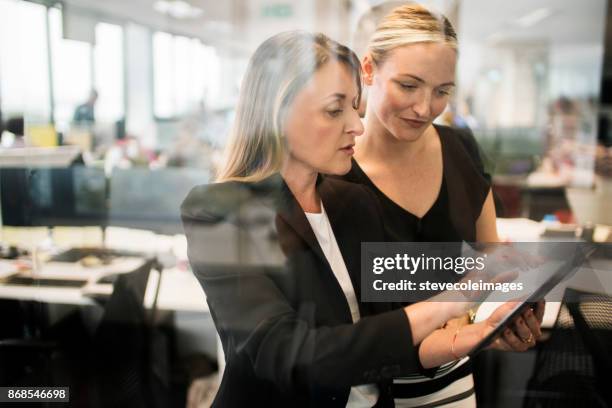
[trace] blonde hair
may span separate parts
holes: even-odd
[[[279,171],[285,157],[285,142],[282,129],[285,116],[295,97],[319,69],[330,60],[338,61],[347,67],[355,79],[358,89],[357,107],[361,93],[361,79],[359,59],[350,49],[334,41],[322,34],[313,34],[301,31],[290,31],[273,36],[261,44],[250,59],[242,84],[234,123],[226,150],[224,163],[217,175],[217,181],[235,181],[252,182],[259,181]]]
[[[368,11],[361,15],[356,25],[355,31],[352,40],[351,47],[361,59],[364,56],[367,50],[370,40],[381,20],[397,7],[406,4],[406,1],[402,0],[394,0],[390,1],[386,1],[370,8]]]
[[[381,64],[387,56],[389,52],[398,47],[415,43],[428,42],[443,43],[448,45],[455,50],[457,49],[457,38],[456,33],[451,23],[445,16],[437,14],[418,4],[409,4],[395,8],[389,14],[382,19],[371,38],[368,47],[368,51],[373,61],[377,64]]]

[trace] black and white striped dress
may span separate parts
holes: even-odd
[[[433,378],[417,374],[411,376],[394,379],[392,389],[395,404],[396,408],[419,407],[469,408],[476,407],[473,376],[469,359],[467,357],[460,360],[443,365],[437,370]]]

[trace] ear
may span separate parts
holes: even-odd
[[[363,57],[362,62],[363,80],[366,86],[371,86],[373,82],[374,68],[374,61],[369,53]]]

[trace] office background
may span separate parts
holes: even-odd
[[[192,186],[210,181],[230,129],[241,80],[251,53],[266,37],[289,28],[320,31],[360,52],[362,31],[372,24],[368,10],[382,2],[374,0],[128,0],[78,0],[50,1],[0,0],[0,109],[3,126],[0,152],[1,232],[3,261],[0,267],[0,313],[12,317],[1,334],[17,343],[0,342],[0,357],[19,356],[0,365],[0,381],[73,381],[75,372],[88,372],[116,349],[145,351],[131,364],[146,367],[142,372],[129,369],[116,381],[131,399],[139,396],[185,405],[190,391],[204,407],[214,387],[218,360],[215,334],[202,293],[189,270],[177,206]],[[433,0],[420,2],[449,16],[459,36],[457,88],[440,123],[470,128],[481,146],[487,172],[492,175],[501,238],[516,241],[550,239],[610,240],[612,217],[612,128],[612,24],[607,0],[517,0],[512,2],[483,0]],[[536,358],[545,359],[544,351],[518,355],[497,355],[481,361],[478,396],[481,406],[515,406],[525,400]],[[74,380],[75,398],[87,399],[115,384],[100,381],[91,389]],[[558,304],[548,314],[549,329],[570,313]],[[222,242],[212,242],[230,260],[245,255]],[[117,327],[130,342],[115,344],[110,340]],[[53,357],[57,345],[71,349],[66,360]],[[140,390],[161,390],[162,396],[128,387],[133,372]],[[78,364],[69,359],[83,352],[88,363]],[[116,313],[130,303],[133,314]],[[240,240],[227,231],[227,242]],[[584,281],[577,289],[590,289]],[[98,358],[89,354],[99,348]]]

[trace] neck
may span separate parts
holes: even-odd
[[[285,163],[281,171],[281,175],[302,209],[306,212],[317,213],[321,212],[320,198],[316,190],[316,182],[318,174],[315,170],[295,163]]]
[[[368,110],[365,117],[365,132],[357,141],[355,157],[356,161],[373,161],[371,162],[405,165],[407,161],[423,152],[431,138],[431,135],[435,130],[432,125],[425,129],[422,135],[414,140],[401,140],[397,138],[386,129],[378,119],[375,114]]]

